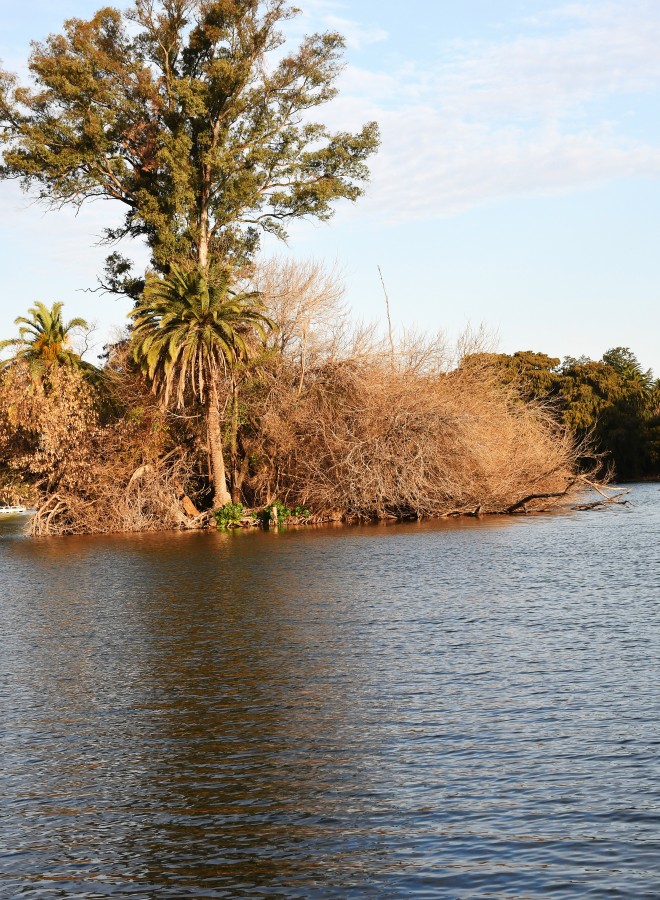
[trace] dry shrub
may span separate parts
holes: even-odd
[[[78,370],[66,367],[54,367],[45,375],[37,376],[26,363],[7,367],[0,383],[0,457],[7,469],[35,479],[48,490],[61,479],[66,470],[77,466],[82,455],[87,434],[97,425],[94,397],[91,390]]]
[[[286,392],[274,390],[262,423],[263,451],[269,462],[254,482],[261,496],[280,494],[289,501],[302,503],[321,513],[370,518],[443,515],[479,511],[483,513],[502,513],[531,495],[562,493],[574,480],[576,448],[570,438],[541,407],[524,404],[486,373],[469,373],[461,371],[422,373],[398,360],[393,369],[385,356],[370,356],[326,364],[308,377],[308,389],[292,403]],[[279,410],[272,401],[279,399]]]
[[[25,363],[17,363],[4,367],[0,384],[0,475],[3,502],[21,502],[37,507],[62,484],[66,490],[72,487],[72,477],[78,483],[86,470],[89,435],[98,428],[98,420],[95,398],[92,390],[77,369],[65,367],[52,367],[48,372],[36,373]],[[74,491],[78,493],[80,485],[76,484]]]
[[[314,349],[321,342],[325,344],[328,337],[333,337],[348,324],[349,314],[344,301],[345,289],[340,273],[336,266],[329,268],[317,260],[298,261],[275,258],[267,261],[257,268],[254,275],[254,287],[260,294],[278,328],[271,336],[270,341],[282,353],[293,359]]]
[[[319,519],[440,516],[464,513],[497,513],[535,508],[577,488],[577,461],[581,451],[547,408],[523,401],[486,365],[461,365],[462,357],[488,348],[489,338],[482,331],[469,332],[453,347],[440,335],[405,332],[392,345],[374,326],[351,326],[336,275],[319,265],[271,262],[255,278],[271,315],[283,325],[264,352],[224,382],[226,450],[233,497],[254,508],[279,500],[309,507]],[[209,520],[199,513],[209,502],[208,461],[203,421],[193,403],[181,417],[163,410],[131,362],[127,344],[119,342],[106,365],[103,394],[94,391],[75,370],[54,370],[49,383],[34,383],[29,372],[16,365],[6,373],[0,386],[0,471],[40,492],[39,511],[34,521],[35,533],[137,531],[200,526]]]
[[[137,373],[127,364],[126,347],[116,349],[107,367],[104,388],[101,394],[74,369],[53,367],[46,379],[35,381],[29,369],[16,365],[6,372],[0,387],[0,462],[6,472],[16,472],[30,485],[37,510],[31,526],[34,534],[88,533],[157,530],[189,526],[197,513],[184,492],[194,473],[194,435],[164,412]]]
[[[492,348],[493,338],[483,329],[468,329],[453,346],[440,334],[405,332],[392,345],[374,326],[351,326],[335,274],[316,263],[304,264],[270,262],[260,287],[273,316],[284,324],[280,355],[257,379],[259,390],[248,392],[252,426],[243,434],[243,449],[255,460],[245,497],[257,505],[281,496],[290,504],[302,503],[321,515],[370,517],[447,515],[456,512],[505,512],[532,495],[560,494],[574,485],[578,449],[547,408],[525,402],[502,384],[490,367],[461,367],[461,359]]]
[[[183,492],[182,486],[188,468],[185,460],[180,458],[165,464],[144,464],[129,476],[128,468],[113,464],[109,471],[103,467],[103,461],[87,468],[94,476],[93,483],[82,490],[80,484],[64,485],[44,498],[33,520],[32,527],[33,534],[104,533],[166,530],[192,526],[191,518],[182,506]]]

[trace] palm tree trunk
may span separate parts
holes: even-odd
[[[235,504],[240,500],[240,487],[238,484],[238,439],[239,410],[238,387],[234,378],[232,381],[232,409],[230,443],[230,450],[231,466],[230,481],[232,500]]]
[[[210,391],[206,406],[207,422],[212,474],[214,487],[214,496],[213,505],[216,509],[231,502],[231,496],[227,488],[225,467],[223,454],[222,435],[217,393],[214,386]]]

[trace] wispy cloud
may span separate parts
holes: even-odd
[[[354,126],[368,117],[380,120],[384,145],[373,167],[374,177],[368,209],[393,218],[444,216],[504,197],[558,193],[629,174],[660,176],[660,143],[637,137],[629,131],[627,115],[639,98],[657,97],[660,90],[660,5],[651,0],[603,3],[574,3],[560,7],[531,24],[526,24],[518,37],[506,40],[446,44],[434,65],[421,68],[412,62],[391,73],[351,68],[345,74],[342,93],[332,113],[336,121]]]
[[[310,31],[325,30],[338,31],[344,36],[347,46],[353,50],[360,51],[373,44],[387,40],[388,32],[377,23],[360,21],[347,15],[348,5],[338,0],[307,0],[302,11],[302,16],[294,21],[294,26],[289,30],[292,35],[306,33]]]
[[[353,20],[331,14],[323,17],[324,25],[331,29],[336,30],[343,34],[349,47],[359,50],[369,45],[383,41],[387,39],[388,35],[387,31],[378,26],[374,25],[365,26]]]

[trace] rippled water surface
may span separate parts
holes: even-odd
[[[0,897],[168,897],[285,898],[660,897],[660,484],[635,486],[631,508],[507,520],[224,535],[188,534],[24,540],[15,521],[0,524]]]

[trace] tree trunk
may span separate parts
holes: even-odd
[[[227,488],[225,467],[223,453],[221,425],[217,394],[214,386],[209,392],[209,396],[206,407],[208,433],[214,493],[213,505],[215,509],[231,502],[231,496]]]
[[[238,386],[234,380],[232,383],[232,406],[231,429],[230,445],[231,475],[230,480],[231,486],[232,502],[237,503],[240,499],[240,487],[238,484],[238,441],[239,411]]]
[[[199,233],[197,251],[197,260],[199,268],[205,275],[208,274],[209,225],[210,173],[207,166],[202,166],[202,176],[203,182],[200,199],[199,218]]]
[[[206,274],[208,267],[208,220],[205,216],[200,225],[200,233],[198,249],[198,265],[200,270]]]

